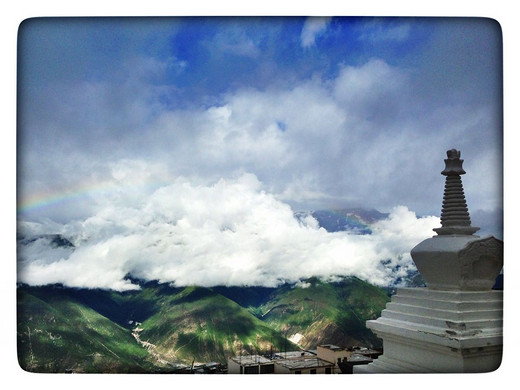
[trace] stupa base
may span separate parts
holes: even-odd
[[[457,291],[436,291],[425,288],[405,288],[399,290],[377,320],[367,322],[367,326],[383,340],[383,355],[368,365],[354,367],[354,373],[473,373],[495,371],[500,365],[502,357],[502,291],[481,291],[477,292]]]

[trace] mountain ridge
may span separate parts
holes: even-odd
[[[358,207],[356,208],[322,209],[307,211],[296,211],[294,214],[299,221],[304,222],[305,218],[309,216],[315,219],[318,223],[319,227],[323,228],[328,232],[348,231],[354,234],[362,234],[360,235],[372,234],[371,225],[388,217],[389,213],[382,213],[375,209],[367,209]]]
[[[374,345],[370,331],[364,327],[364,321],[382,310],[387,300],[375,301],[376,313],[366,311],[355,299],[353,304],[360,306],[356,315],[364,317],[353,321],[353,315],[337,316],[349,306],[340,303],[341,299],[354,299],[353,295],[346,290],[349,285],[352,291],[359,289],[362,297],[370,289],[369,284],[358,279],[345,278],[342,286],[311,279],[298,285],[284,285],[274,289],[257,287],[213,288],[193,286],[178,287],[157,283],[145,283],[139,291],[123,292],[67,288],[58,285],[37,287],[18,285],[18,341],[20,366],[28,371],[43,372],[61,372],[71,369],[76,372],[169,372],[177,364],[189,364],[193,361],[216,361],[225,363],[228,356],[305,348],[314,342],[350,345]],[[283,299],[288,306],[293,303],[286,296],[297,296],[304,300],[312,292],[315,307],[310,310],[316,321],[294,325],[294,314],[286,318],[268,309]],[[46,353],[39,357],[29,346],[29,334],[42,336],[41,344],[51,345],[61,338],[70,344],[78,344],[72,355],[62,348],[55,347],[50,355]],[[120,349],[110,348],[106,336],[105,328],[111,328],[112,342]],[[88,325],[93,318],[101,325],[98,333],[94,327]],[[240,304],[228,297],[239,296],[241,291],[245,291]],[[374,286],[380,297],[388,297],[384,291]],[[291,336],[299,333],[305,337],[301,341]],[[115,355],[122,356],[120,364],[112,359]],[[302,287],[306,282],[314,286],[314,290]],[[72,305],[75,315],[67,317]],[[75,334],[80,329],[87,338]],[[116,354],[111,355],[104,345]]]

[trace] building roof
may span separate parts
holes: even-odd
[[[340,351],[345,349],[343,348],[335,345],[329,344],[323,344],[325,345],[321,345],[317,346],[320,347],[328,349],[334,351]]]
[[[275,363],[284,367],[290,370],[294,370],[311,368],[328,367],[333,367],[334,364],[323,360],[316,357],[301,357],[299,358],[290,359],[284,360],[279,360],[275,361]]]
[[[371,362],[373,359],[367,356],[360,354],[354,353],[349,357],[347,361],[350,362]]]
[[[287,359],[297,358],[305,356],[311,357],[316,356],[317,353],[312,351],[306,350],[303,351],[296,351],[278,352],[274,354],[275,359],[276,358]]]
[[[356,354],[360,354],[364,355],[371,354],[381,354],[382,352],[380,351],[364,347],[353,347],[354,348],[350,349],[352,351]]]
[[[239,364],[243,366],[250,366],[271,363],[273,362],[269,359],[265,357],[258,355],[246,355],[242,356],[238,356],[232,357],[230,359]]]

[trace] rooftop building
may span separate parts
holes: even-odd
[[[352,374],[355,366],[361,365],[365,365],[369,364],[373,362],[373,358],[369,356],[356,353],[353,353],[349,358],[337,363],[343,374]]]
[[[268,356],[253,355],[237,356],[228,359],[228,373],[233,374],[335,374],[343,372],[338,363],[344,360],[346,362],[353,353],[358,350],[367,351],[372,351],[367,348],[347,349],[339,347],[335,345],[328,344],[326,345],[319,345],[316,350],[309,350],[278,352]],[[373,360],[369,357],[365,357],[362,364],[367,364]]]
[[[270,359],[260,355],[246,355],[242,356],[237,356],[228,358],[228,373],[233,374],[263,374],[274,373],[274,362]]]
[[[296,351],[278,352],[272,355],[276,359],[291,359],[305,357],[313,357],[317,356],[317,351],[309,350],[304,350],[300,351]]]
[[[317,346],[317,353],[320,358],[325,360],[334,364],[334,373],[338,373],[341,372],[341,367],[340,369],[339,363],[343,361],[347,361],[350,356],[352,355],[352,351],[335,345],[329,344],[321,345]]]
[[[333,373],[334,363],[332,363],[315,356],[303,356],[289,359],[285,359],[275,360],[275,373],[299,374],[303,374],[307,373],[312,374],[329,374]]]
[[[278,352],[268,356],[253,355],[237,356],[228,359],[228,373],[235,374],[248,374],[252,373],[259,374],[321,374],[352,373],[352,366],[358,364],[367,364],[373,361],[381,352],[362,347],[344,348],[334,345],[329,344],[325,345],[319,345],[316,350],[309,350]],[[341,363],[346,363],[342,367]]]

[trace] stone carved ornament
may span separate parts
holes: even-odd
[[[470,242],[459,254],[459,258],[461,269],[461,277],[463,282],[480,282],[486,284],[493,284],[496,277],[503,266],[503,241],[490,237]]]

